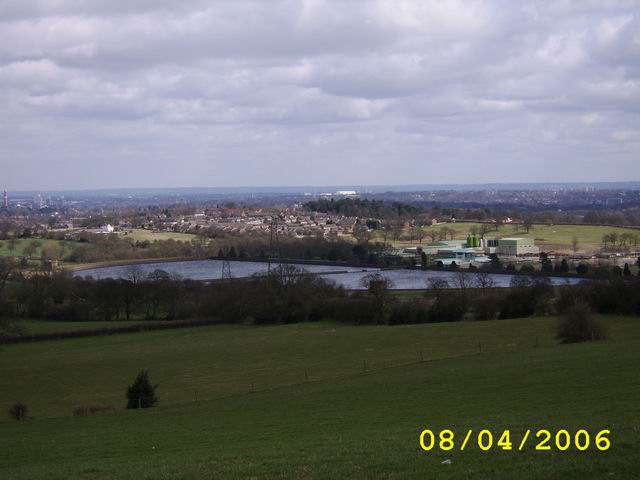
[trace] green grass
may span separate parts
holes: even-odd
[[[534,479],[635,478],[640,450],[637,366],[640,359],[640,323],[639,318],[605,317],[612,339],[596,343],[560,346],[553,338],[554,318],[389,327],[352,327],[324,323],[265,327],[222,326],[7,346],[0,351],[0,405],[3,409],[19,398],[29,405],[34,418],[25,422],[0,421],[0,478],[127,478],[353,478]],[[613,447],[609,452],[498,452],[461,451],[424,453],[418,447],[418,433],[427,426],[432,428],[513,430],[519,436],[527,428],[612,429]],[[152,381],[159,383],[160,405],[145,411],[120,411],[88,417],[71,417],[73,407],[85,404],[123,405],[125,388],[140,368],[149,368]],[[416,364],[421,349],[427,362]],[[307,368],[310,382],[302,383]],[[440,465],[447,457],[453,464]],[[250,393],[252,378],[256,392]],[[363,373],[363,360],[369,372]]]
[[[640,235],[640,230],[617,227],[611,227],[587,225],[557,225],[535,224],[528,234],[523,230],[516,232],[513,225],[501,225],[497,231],[491,231],[486,234],[486,238],[497,238],[509,236],[522,236],[534,238],[537,246],[544,250],[554,250],[568,253],[572,252],[572,242],[574,236],[578,238],[578,252],[591,252],[602,247],[602,237],[609,233],[628,233]],[[479,232],[480,224],[476,223],[450,223],[441,225],[431,226],[423,229],[427,232],[434,231],[439,232],[441,228],[446,227],[455,231],[454,239],[465,239],[474,226]],[[393,243],[399,246],[415,246],[417,242],[402,241]],[[422,243],[431,243],[430,237],[425,237]]]
[[[134,229],[131,231],[127,231],[127,235],[122,238],[129,238],[138,241],[148,241],[152,242],[158,240],[167,240],[172,239],[172,240],[189,242],[196,237],[196,235],[176,232],[155,232],[143,229]]]

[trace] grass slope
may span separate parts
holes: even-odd
[[[196,235],[176,232],[158,232],[142,229],[134,229],[127,232],[123,238],[130,238],[136,241],[150,241],[150,242],[162,240],[172,240],[189,242],[196,237]]]
[[[358,327],[318,324],[255,328],[227,326],[9,346],[0,351],[0,405],[6,406],[19,397],[30,405],[35,419],[25,422],[0,422],[0,478],[19,478],[505,478],[634,478],[640,453],[637,366],[640,359],[640,323],[637,318],[606,317],[613,338],[605,342],[560,347],[552,338],[554,319],[542,318],[495,322],[443,324],[396,327]],[[614,446],[607,452],[519,452],[479,451],[423,453],[418,447],[418,434],[424,427],[455,429],[510,428],[520,436],[525,428],[612,429]],[[160,406],[146,411],[123,411],[81,418],[70,417],[72,407],[85,403],[122,405],[124,388],[142,366],[150,369],[152,379],[160,384]],[[430,361],[415,364],[420,348]],[[311,382],[302,384],[305,367]],[[249,393],[251,377],[258,392]],[[452,465],[440,465],[445,458],[452,459]],[[362,373],[365,358],[369,372]],[[533,347],[537,335],[540,348]]]

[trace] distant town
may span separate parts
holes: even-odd
[[[555,269],[575,269],[578,263],[595,264],[605,261],[614,265],[635,264],[639,253],[640,189],[619,189],[576,186],[572,188],[538,188],[526,190],[492,189],[368,192],[363,189],[268,192],[163,191],[36,193],[10,193],[4,190],[0,220],[0,242],[22,243],[23,261],[32,262],[40,258],[56,265],[118,260],[118,254],[107,254],[104,247],[91,249],[86,245],[104,243],[99,237],[119,238],[132,248],[121,258],[180,256],[217,256],[233,247],[235,252],[248,252],[245,242],[280,242],[311,239],[367,246],[369,261],[414,266],[480,268],[499,261],[510,268],[540,269],[545,261],[555,262]],[[38,238],[59,242],[40,251]],[[264,257],[272,254],[266,246],[258,253]],[[333,258],[352,262],[351,254]],[[182,245],[162,244],[162,240],[171,240]],[[35,242],[35,247],[23,248],[28,241]],[[572,266],[559,267],[562,258]],[[156,252],[146,246],[155,242]],[[122,253],[127,249],[109,247]]]

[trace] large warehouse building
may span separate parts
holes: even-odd
[[[515,256],[522,255],[535,255],[539,254],[539,248],[535,245],[533,240],[529,238],[515,237],[510,237],[506,238],[502,238],[497,241],[496,253],[499,255]]]

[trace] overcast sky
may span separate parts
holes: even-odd
[[[77,189],[111,187],[155,187],[445,183],[640,180],[640,0],[473,1],[168,0],[0,0],[0,189]]]

